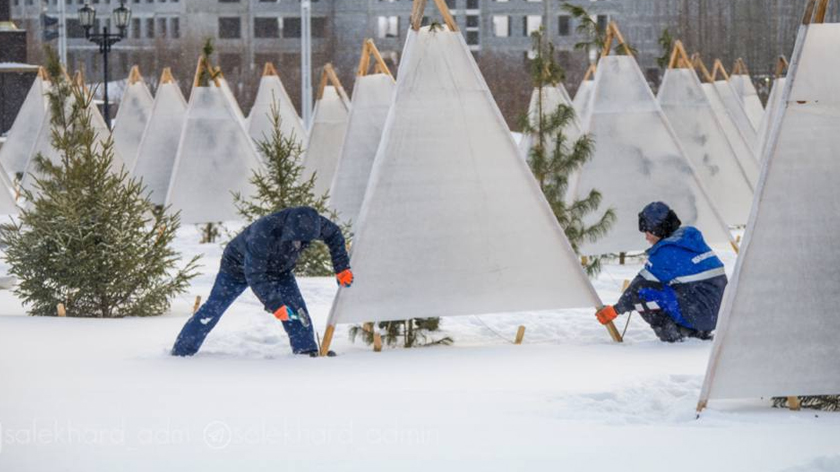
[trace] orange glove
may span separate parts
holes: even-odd
[[[596,316],[601,324],[604,325],[610,322],[615,319],[618,315],[613,306],[608,306],[603,307],[596,312]]]
[[[346,269],[336,275],[337,280],[340,286],[345,287],[349,287],[352,285],[354,278],[352,271],[350,269]]]
[[[274,316],[281,321],[288,321],[292,319],[297,319],[297,317],[293,310],[289,306],[284,305],[274,312]]]

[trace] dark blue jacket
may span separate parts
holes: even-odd
[[[644,268],[637,277],[643,279],[647,284],[632,284],[647,287],[639,290],[643,299],[655,301],[680,325],[702,331],[713,331],[716,325],[718,313],[727,281],[723,264],[705,242],[700,231],[693,227],[681,227],[670,236],[659,241],[647,250],[648,260]],[[633,294],[625,293],[615,307],[620,314],[634,310]],[[651,283],[658,284],[658,288],[651,288]]]
[[[229,243],[223,254],[221,270],[235,276],[244,278],[268,311],[272,313],[284,305],[277,282],[281,275],[286,275],[293,270],[300,255],[308,246],[310,242],[317,239],[325,242],[329,249],[334,270],[337,273],[349,268],[349,259],[345,246],[345,240],[339,227],[310,207],[298,207],[284,210],[261,218],[247,227]],[[296,248],[295,240],[302,242]]]

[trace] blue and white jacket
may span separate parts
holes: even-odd
[[[634,310],[634,300],[640,299],[650,302],[654,302],[678,324],[690,328],[703,331],[713,331],[716,325],[718,313],[727,281],[723,264],[704,240],[700,231],[693,227],[687,226],[680,228],[667,238],[661,240],[647,250],[648,260],[645,266],[615,306],[616,312],[625,313]]]

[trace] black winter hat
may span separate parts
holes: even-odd
[[[645,207],[639,214],[639,232],[649,232],[660,238],[667,238],[677,230],[681,226],[681,222],[674,211],[663,202],[652,202]]]

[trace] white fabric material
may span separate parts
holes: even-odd
[[[304,157],[304,169],[301,176],[302,180],[308,180],[312,175],[316,174],[315,184],[313,190],[314,194],[319,197],[329,192],[339,159],[341,155],[341,150],[348,124],[350,105],[338,92],[334,86],[328,85],[324,90],[322,98],[316,102],[309,138]]]
[[[254,170],[262,170],[262,164],[252,143],[236,113],[221,87],[210,86],[206,87],[196,87],[192,90],[166,200],[166,204],[181,212],[181,220],[185,223],[208,223],[234,220],[239,218],[234,203],[233,193],[239,193],[245,198],[249,198],[254,190],[250,181]]]
[[[137,157],[132,173],[133,177],[142,178],[147,192],[150,192],[150,200],[157,205],[164,205],[177,153],[187,108],[187,104],[177,83],[171,82],[159,85],[150,114],[149,120],[138,149]]]
[[[125,89],[116,118],[113,133],[114,145],[123,158],[128,169],[132,168],[137,157],[138,148],[148,121],[154,100],[144,81],[140,80],[132,84],[128,84]]]
[[[247,121],[247,125],[250,137],[256,141],[270,139],[273,133],[272,112],[272,104],[276,108],[281,121],[280,130],[285,137],[294,136],[301,146],[307,142],[307,135],[304,125],[279,77],[275,75],[262,76],[255,101]]]
[[[669,69],[665,73],[658,95],[659,102],[695,169],[700,180],[708,191],[725,222],[731,225],[745,225],[749,216],[754,190],[747,175],[747,170],[742,168],[702,88],[696,73],[690,69]]]
[[[727,289],[701,399],[840,394],[840,369],[837,361],[840,356],[840,317],[837,313],[837,288],[840,283],[840,253],[837,249],[837,234],[840,227],[840,186],[840,161],[836,158],[840,144],[840,95],[836,87],[836,79],[840,73],[840,59],[832,45],[840,42],[840,24],[813,24],[800,28],[783,94],[781,114],[771,126],[769,155],[763,167],[756,202],[731,282]]]
[[[748,118],[754,130],[759,128],[764,111],[763,107],[754,85],[750,77],[745,74],[738,74],[730,77],[730,83],[735,91],[738,98],[741,102]]]
[[[781,108],[781,99],[786,80],[784,76],[775,79],[767,102],[767,106],[757,133],[757,139],[755,144],[756,154],[760,159],[764,160],[767,140],[769,136],[769,131],[770,125],[773,121]]]
[[[737,128],[743,136],[748,145],[753,146],[756,139],[756,130],[749,118],[743,104],[739,99],[737,93],[729,82],[724,80],[719,80],[713,84],[728,114],[729,114]]]
[[[61,155],[52,145],[51,113],[47,113],[42,122],[32,155],[33,157],[39,153],[55,165],[61,165]],[[98,152],[111,135],[103,117],[96,106],[92,102],[86,107],[91,116],[91,125],[97,138],[97,144],[93,149]],[[36,177],[40,178],[45,177],[36,168],[34,159],[30,158],[26,170],[20,184],[21,188],[30,190],[35,193],[34,183]],[[111,168],[111,172],[119,172],[127,169],[118,149],[114,146],[112,150],[113,154]],[[68,98],[66,106],[68,111],[74,100],[72,96]]]
[[[19,111],[11,128],[8,132],[6,141],[0,149],[0,162],[7,172],[16,173],[23,173],[31,157],[41,126],[48,114],[48,98],[49,82],[43,80],[37,75]]]
[[[755,188],[758,180],[759,168],[758,160],[753,150],[753,143],[748,143],[730,115],[722,101],[713,83],[703,83],[702,88],[715,114],[723,129],[730,144],[734,150],[739,162],[746,172],[752,186]]]
[[[361,207],[373,164],[396,87],[393,79],[385,73],[357,77],[354,86],[352,106],[341,154],[331,186],[329,204],[338,214],[341,221],[356,223]]]
[[[218,80],[221,88],[224,93],[224,95],[231,105],[231,107],[239,120],[241,125],[245,128],[245,117],[228,83],[224,77],[220,77]]]
[[[644,206],[653,201],[663,201],[674,209],[684,224],[698,227],[702,231],[707,242],[713,244],[728,243],[731,239],[729,231],[698,180],[695,171],[686,156],[634,58],[630,56],[609,56],[601,59],[595,77],[589,122],[584,124],[584,130],[592,135],[595,142],[594,156],[582,166],[576,183],[570,186],[571,195],[575,198],[586,197],[593,188],[601,193],[602,201],[598,211],[590,215],[586,222],[591,224],[608,208],[614,208],[617,219],[611,230],[596,242],[585,242],[581,249],[581,253],[593,255],[643,250],[649,247],[638,227],[638,214]]]
[[[378,150],[352,250],[351,263],[357,278],[351,288],[338,291],[328,324],[342,323],[597,306],[601,303],[528,168],[518,154],[516,144],[460,32],[422,30],[408,32],[395,97]]]
[[[588,118],[587,114],[589,110],[590,100],[593,84],[594,86],[594,80],[585,80],[587,81],[582,81],[577,91],[572,103],[580,122],[583,123],[587,122]]]
[[[568,106],[574,108],[567,92],[562,84],[559,84],[555,87],[544,87],[543,92],[543,114],[549,116],[556,112],[557,108],[561,105]],[[571,144],[578,140],[583,134],[579,118],[576,111],[575,116],[562,131],[566,139],[567,143]],[[539,116],[538,103],[539,91],[536,87],[532,93],[528,114],[528,118],[531,125],[536,126]],[[535,138],[532,134],[523,134],[522,138],[519,144],[520,154],[527,161],[530,152],[534,144]],[[547,144],[547,152],[549,156],[554,150],[554,141],[552,138]]]

